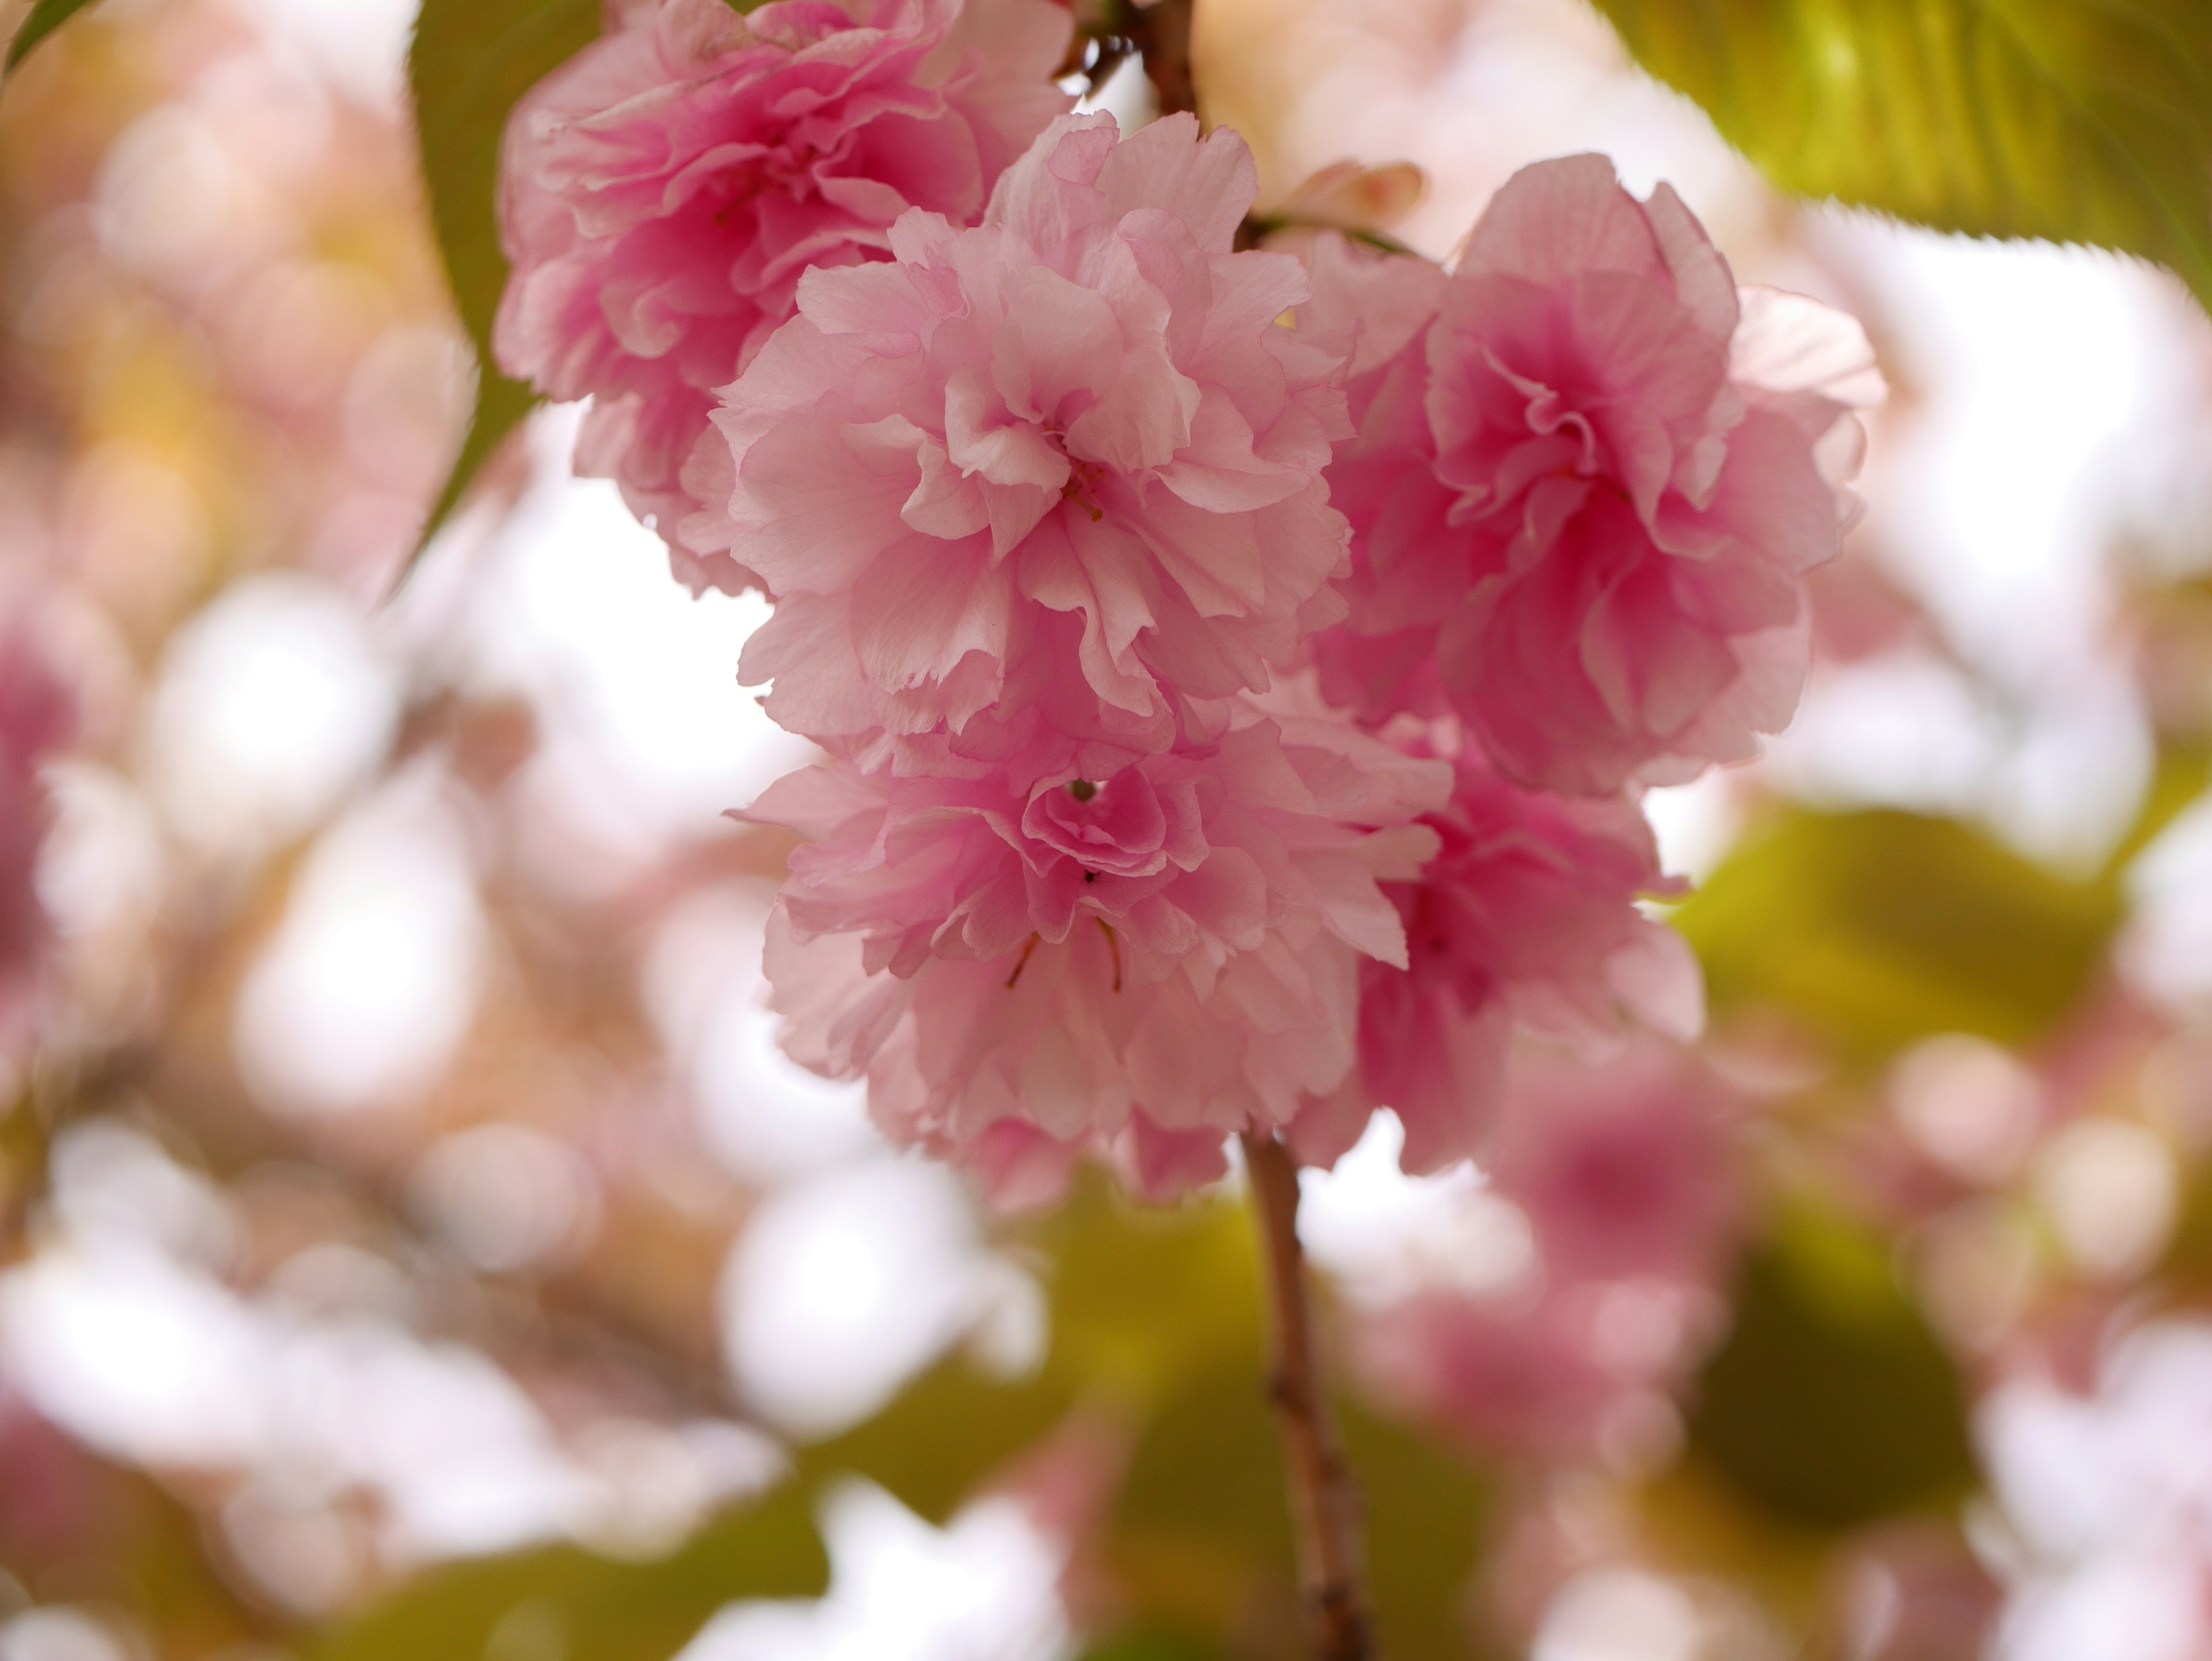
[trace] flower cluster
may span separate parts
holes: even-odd
[[[1125,137],[1110,116],[1056,114],[1067,15],[1048,0],[785,0],[739,18],[714,0],[665,0],[534,94],[510,133],[505,215],[516,267],[500,335],[507,365],[561,396],[593,395],[583,465],[617,475],[695,582],[759,583],[775,605],[740,666],[774,717],[827,752],[750,811],[805,838],[771,925],[768,965],[791,1054],[828,1074],[865,1077],[885,1132],[972,1166],[1008,1198],[1049,1194],[1078,1155],[1103,1153],[1150,1194],[1218,1175],[1230,1134],[1285,1135],[1304,1159],[1329,1162],[1384,1105],[1404,1119],[1408,1165],[1435,1168],[1478,1147],[1515,1031],[1602,1047],[1631,1019],[1680,1031],[1698,1019],[1694,966],[1638,900],[1668,890],[1636,791],[1744,749],[1787,715],[1804,639],[1801,575],[1837,545],[1868,373],[1856,331],[1807,301],[1746,295],[1671,192],[1637,203],[1596,157],[1533,167],[1499,192],[1455,273],[1323,235],[1298,254],[1238,246],[1257,180],[1243,141],[1174,115]]]

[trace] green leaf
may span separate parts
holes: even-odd
[[[2195,804],[2212,782],[2212,753],[2201,745],[2169,739],[2160,743],[2152,774],[2136,820],[2107,862],[2107,878],[2120,880],[2125,867],[2163,832],[2183,812]]]
[[[37,0],[9,45],[4,68],[10,71],[40,44],[64,23],[91,3],[91,0]]]
[[[1136,1206],[1100,1172],[1087,1172],[1067,1202],[1032,1227],[1028,1242],[1044,1259],[1052,1306],[1054,1362],[1091,1390],[1135,1403],[1158,1398],[1184,1378],[1260,1354],[1263,1337],[1255,1247],[1251,1223],[1240,1205],[1214,1202],[1164,1208]]]
[[[1947,231],[2100,244],[2166,263],[2212,305],[2212,8],[2201,0],[1596,0],[1644,67],[1704,106],[1723,134],[1781,186],[1802,194],[1871,208]]]
[[[460,502],[478,471],[539,400],[529,387],[500,374],[491,349],[492,328],[509,269],[499,241],[496,197],[501,143],[510,109],[539,81],[599,36],[600,0],[423,0],[408,58],[422,172],[432,221],[459,315],[474,348],[478,370],[477,393],[468,433],[454,466],[428,519],[415,558]]]
[[[1960,1031],[2014,1044],[2039,1036],[2073,1007],[2100,963],[2124,910],[2115,883],[2069,881],[2028,862],[1980,832],[1956,822],[1882,809],[1832,815],[1790,809],[1744,843],[1677,912],[1675,921],[1703,960],[1715,1011],[1778,1007],[1850,1057],[1875,1062],[1927,1035]]]
[[[1477,1567],[1491,1499],[1490,1485],[1480,1472],[1423,1436],[1346,1401],[1340,1406],[1345,1453],[1364,1495],[1369,1580],[1374,1599],[1377,1653],[1393,1657],[1457,1658],[1479,1652],[1468,1621],[1468,1588]]]
[[[1079,1661],[1229,1661],[1224,1651],[1179,1631],[1146,1629],[1121,1633],[1085,1650]]]
[[[799,1484],[789,1484],[711,1523],[674,1555],[653,1564],[619,1562],[568,1545],[447,1565],[423,1574],[377,1606],[332,1629],[313,1653],[318,1661],[507,1661],[507,1656],[558,1655],[565,1661],[668,1661],[725,1603],[737,1598],[819,1597],[828,1586],[829,1564],[812,1519],[812,1495]]]
[[[863,1476],[882,1487],[918,1515],[941,1526],[985,1478],[1039,1442],[1063,1420],[1075,1398],[1063,1372],[1049,1366],[1032,1378],[1006,1383],[983,1377],[957,1355],[924,1374],[875,1417],[799,1455],[802,1474],[823,1482],[846,1475]]]
[[[1771,1242],[1747,1260],[1738,1280],[1732,1334],[1702,1372],[1687,1431],[1690,1449],[1744,1495],[1781,1520],[1814,1529],[1847,1529],[1953,1499],[1972,1488],[1977,1475],[1960,1382],[1952,1362],[1896,1282],[1882,1242],[1832,1216],[1801,1210],[1787,1214]]]

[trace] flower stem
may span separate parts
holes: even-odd
[[[1371,1650],[1361,1550],[1358,1497],[1337,1439],[1322,1371],[1297,1220],[1299,1193],[1297,1170],[1287,1149],[1277,1137],[1247,1132],[1242,1137],[1273,1317],[1274,1367],[1270,1386],[1285,1452],[1304,1600],[1318,1661],[1369,1661]]]

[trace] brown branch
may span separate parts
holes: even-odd
[[[1358,1497],[1336,1437],[1318,1352],[1303,1256],[1297,1232],[1297,1174],[1288,1150],[1276,1137],[1248,1132],[1242,1136],[1273,1317],[1276,1363],[1270,1387],[1285,1456],[1291,1509],[1298,1538],[1301,1579],[1318,1661],[1368,1661],[1371,1652],[1361,1550]]]
[[[1152,4],[1130,4],[1124,8],[1123,33],[1141,55],[1144,69],[1152,83],[1162,114],[1197,111],[1199,103],[1191,63],[1192,0],[1153,0]]]

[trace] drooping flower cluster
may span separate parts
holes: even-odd
[[[1073,25],[1066,8],[1047,0],[781,0],[742,15],[722,0],[666,0],[578,55],[518,104],[507,134],[501,201],[502,240],[514,270],[497,323],[501,367],[555,399],[594,400],[578,444],[581,471],[617,479],[634,512],[658,522],[678,573],[696,588],[748,587],[749,573],[682,547],[675,529],[698,505],[683,472],[707,431],[715,397],[792,313],[805,271],[885,258],[890,227],[912,205],[968,221],[979,213],[997,176],[1068,102],[1049,80],[1064,56]]]
[[[1835,545],[1862,384],[1849,328],[1825,357],[1811,302],[1741,301],[1725,265],[1670,193],[1638,204],[1595,157],[1531,168],[1500,193],[1455,274],[1323,236],[1297,256],[1237,246],[1257,184],[1243,142],[1173,116],[1125,137],[1109,116],[1053,116],[1067,16],[1045,0],[785,1],[738,19],[713,0],[666,0],[533,94],[510,135],[505,210],[516,273],[501,321],[506,361],[560,396],[594,395],[583,465],[617,474],[695,582],[760,583],[775,605],[741,664],[775,719],[828,751],[750,810],[805,837],[770,928],[768,969],[792,1054],[826,1074],[863,1077],[887,1133],[969,1165],[1008,1198],[1049,1194],[1079,1154],[1104,1153],[1149,1194],[1218,1175],[1230,1134],[1284,1134],[1308,1160],[1330,1161],[1384,1105],[1405,1120],[1407,1165],[1432,1169],[1476,1149],[1515,1031],[1603,1046],[1631,1019],[1682,1030],[1698,1019],[1694,967],[1638,899],[1668,889],[1634,794],[1786,716],[1804,570]]]

